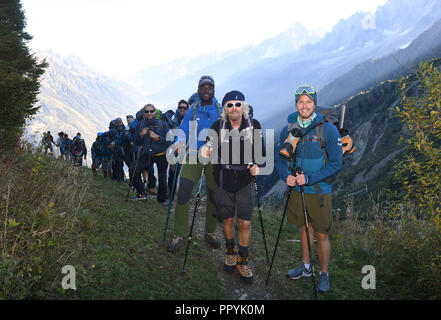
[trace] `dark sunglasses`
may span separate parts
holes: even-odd
[[[227,106],[228,108],[232,108],[234,106],[238,108],[242,107],[243,105],[243,103],[241,102],[236,102],[235,104],[231,103],[228,103]]]
[[[149,114],[155,113],[155,110],[145,110],[144,113],[151,113]]]
[[[181,110],[187,110],[188,108],[189,107],[179,106],[178,109]]]

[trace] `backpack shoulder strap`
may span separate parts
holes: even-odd
[[[198,102],[195,103],[191,106],[192,110],[192,121],[195,121],[197,119],[198,111]]]
[[[327,163],[327,156],[325,140],[324,135],[324,129],[325,121],[322,121],[316,128],[317,137],[324,156],[324,162]]]
[[[221,106],[217,101],[215,105],[219,118],[221,118],[222,114],[222,108]]]

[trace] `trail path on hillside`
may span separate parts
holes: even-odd
[[[227,299],[236,300],[277,300],[277,297],[273,291],[265,287],[265,283],[267,274],[258,273],[256,266],[256,261],[252,255],[250,255],[249,265],[254,275],[254,280],[252,284],[245,284],[240,278],[240,276],[237,270],[233,273],[229,273],[225,271],[223,266],[225,258],[225,242],[222,229],[222,225],[219,223],[216,231],[217,238],[221,240],[221,247],[218,249],[210,249],[209,258],[210,262],[216,266],[216,277],[225,284]],[[205,214],[206,198],[202,197],[198,206],[194,232],[198,240],[205,244],[204,238],[205,230]],[[190,214],[192,215],[194,211],[194,200],[190,207]],[[253,246],[252,240],[249,246]],[[265,269],[269,270],[269,266]],[[265,255],[265,252],[260,253]]]

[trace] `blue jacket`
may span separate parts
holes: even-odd
[[[126,134],[126,129],[124,125],[125,124],[123,124],[121,132],[119,132],[116,128],[112,129],[114,137],[115,147],[115,152],[121,152],[124,146],[126,145],[128,138]]]
[[[304,187],[304,192],[311,194],[318,194],[314,184],[319,183],[323,194],[328,194],[332,192],[332,182],[323,181],[335,175],[341,170],[343,161],[342,147],[341,138],[337,128],[332,123],[324,122],[324,132],[325,144],[327,155],[327,163],[324,165],[324,155],[317,137],[316,127],[308,133],[297,146],[296,157],[296,162],[295,169],[300,167],[306,176],[307,183]],[[281,179],[285,182],[287,178],[291,173],[289,170],[289,162],[280,157],[279,153],[289,133],[286,125],[281,132],[279,142],[276,148],[276,168]],[[316,112],[317,116],[308,128],[300,129],[304,132],[322,120],[324,116]],[[296,112],[288,116],[288,124],[297,123],[298,113]],[[300,188],[296,185],[293,189],[299,192]]]
[[[219,112],[217,108],[217,101],[214,97],[212,105],[204,106],[200,106],[200,101],[193,105],[191,107],[187,112],[184,117],[181,123],[179,128],[185,132],[186,137],[186,141],[181,141],[178,136],[175,140],[181,142],[185,144],[188,142],[190,148],[194,149],[196,140],[197,142],[197,151],[204,145],[206,141],[206,137],[202,137],[202,140],[197,141],[200,132],[204,129],[210,129],[215,121],[219,120],[220,116]],[[193,111],[197,106],[197,116],[195,120],[197,120],[196,133],[193,131],[191,134],[191,139],[189,142],[190,134],[190,122],[193,118]]]
[[[112,151],[107,147],[108,143],[107,139],[97,138],[95,142],[93,143],[91,151],[92,155],[92,159],[99,157],[103,157],[105,156],[109,157],[112,155]]]
[[[166,141],[166,136],[168,131],[168,127],[162,120],[154,118],[155,119],[149,120],[145,119],[139,120],[135,130],[135,145],[139,147],[142,146],[142,153],[150,153],[150,155],[154,155],[165,152],[169,146],[169,142]],[[160,136],[160,141],[153,141],[148,133],[141,140],[140,133],[146,126],[152,129],[156,134]]]

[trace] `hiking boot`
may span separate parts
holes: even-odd
[[[137,201],[140,200],[146,200],[147,198],[146,196],[142,195],[136,195],[131,197],[130,196],[129,200]]]
[[[308,270],[305,266],[303,262],[301,262],[297,267],[291,270],[287,273],[287,277],[294,280],[300,279],[302,277],[311,277],[312,275],[312,271],[310,267]]]
[[[319,292],[325,293],[329,291],[330,287],[329,277],[328,273],[321,273],[319,276],[319,280],[317,288]]]
[[[234,246],[226,249],[226,254],[225,259],[224,268],[226,271],[231,273],[235,271],[236,267],[237,257],[237,252]]]
[[[240,255],[237,259],[236,267],[240,274],[241,279],[246,283],[252,283],[253,279],[253,275],[249,267],[248,266],[248,256],[244,255]]]
[[[217,239],[214,233],[208,233],[210,234],[205,234],[205,240],[212,248],[216,249],[220,247],[221,245],[221,243],[219,239]]]
[[[168,247],[168,251],[172,253],[173,253],[177,252],[180,247],[183,246],[184,242],[185,242],[183,238],[181,237],[175,236],[170,242]]]

